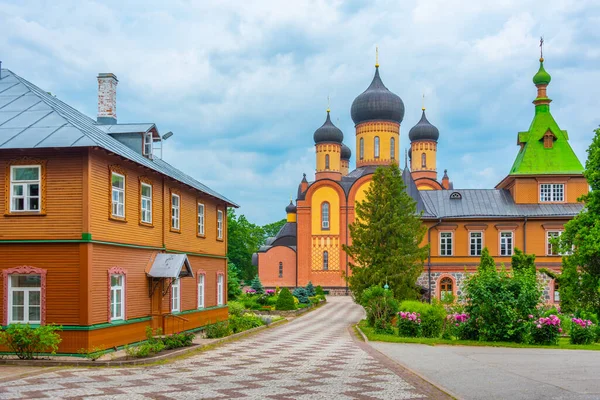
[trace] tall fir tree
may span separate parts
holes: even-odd
[[[481,254],[480,260],[480,264],[478,267],[478,271],[479,273],[488,272],[497,272],[495,260],[493,258],[489,253],[489,250],[485,247],[484,247]]]
[[[388,284],[397,299],[416,299],[420,291],[416,284],[417,278],[423,270],[423,264],[428,252],[428,246],[421,246],[426,230],[417,211],[415,201],[407,194],[399,167],[394,164],[390,166],[376,168],[369,190],[365,192],[365,200],[356,204],[355,209],[356,221],[349,226],[352,242],[351,246],[344,245],[343,248],[351,259],[349,266],[351,273],[346,279],[355,299],[360,300],[363,291],[372,286]]]

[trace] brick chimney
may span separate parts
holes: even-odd
[[[117,124],[116,103],[116,89],[118,82],[116,75],[109,73],[99,73],[97,78],[98,80],[98,109],[97,122],[100,124]]]

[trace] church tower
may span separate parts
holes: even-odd
[[[348,175],[349,171],[349,166],[351,155],[351,150],[348,146],[343,143],[342,142],[341,153],[341,172],[342,176],[344,176]]]
[[[413,179],[417,180],[424,178],[431,181],[433,187],[429,188],[426,186],[418,187],[422,190],[428,190],[437,189],[437,167],[436,163],[437,151],[437,144],[439,136],[439,130],[428,121],[425,111],[425,106],[422,109],[422,116],[419,122],[409,130],[411,162],[411,168]]]
[[[330,110],[327,108],[327,115],[325,123],[315,131],[313,136],[315,144],[316,156],[316,180],[327,178],[339,181],[341,180],[342,173],[341,158],[343,135],[342,131],[331,122],[330,114]]]
[[[351,116],[355,124],[356,132],[356,168],[377,165],[386,165],[399,162],[399,139],[400,125],[403,119],[405,110],[403,102],[401,98],[387,89],[380,78],[378,62],[376,66],[374,77],[369,87],[353,101],[351,109]]]

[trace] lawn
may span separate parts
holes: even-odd
[[[372,328],[368,326],[366,320],[361,320],[358,325],[360,329],[370,341],[374,341],[398,343],[412,343],[432,345],[450,345],[473,346],[505,347],[514,348],[536,348],[559,349],[588,350],[600,350],[600,343],[596,343],[589,345],[574,345],[569,343],[569,339],[565,337],[560,337],[558,345],[554,346],[535,345],[509,342],[488,342],[478,341],[452,340],[437,338],[421,338],[401,337],[397,335],[397,329],[394,328],[396,335],[386,334],[376,334]]]

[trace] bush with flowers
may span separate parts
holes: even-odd
[[[463,312],[458,312],[451,314],[447,315],[445,320],[443,329],[442,338],[446,339],[450,339],[457,338],[461,340],[472,340],[475,335],[473,333],[470,329],[472,327],[468,323],[469,319],[469,315]]]
[[[397,322],[398,332],[399,336],[406,337],[420,337],[422,334],[421,318],[419,313],[412,312],[408,312],[400,311],[398,314],[398,318]]]
[[[561,323],[561,319],[556,315],[552,314],[547,317],[541,317],[536,320],[531,313],[528,317],[530,321],[530,340],[532,344],[551,345],[557,345],[559,337],[562,332]]]
[[[374,328],[376,333],[385,333],[394,334],[392,319],[395,317],[398,310],[398,303],[393,296],[393,292],[376,285],[377,286],[372,286],[363,291],[360,303],[366,311],[368,325]]]
[[[590,344],[594,342],[596,338],[596,325],[590,320],[583,319],[579,318],[572,318],[571,322],[570,343],[573,344]]]
[[[399,311],[406,311],[420,314],[422,334],[423,337],[432,338],[438,338],[442,333],[445,317],[446,319],[446,312],[443,305],[440,302],[434,301],[430,304],[418,301],[406,300],[400,303]]]

